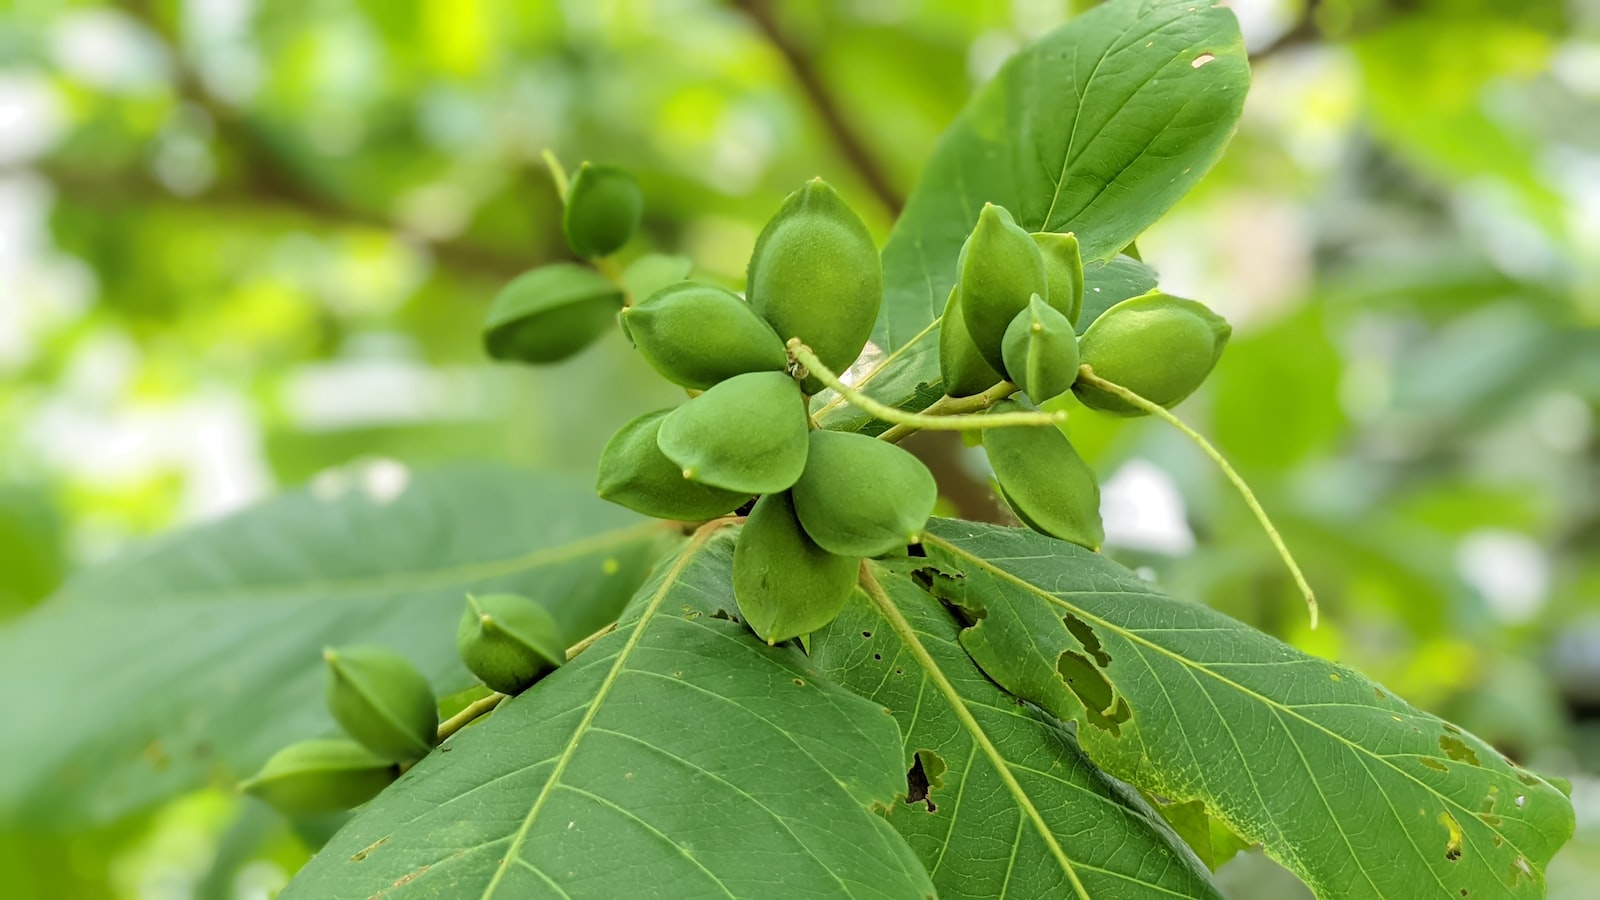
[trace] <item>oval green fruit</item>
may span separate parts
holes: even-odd
[[[330,712],[347,734],[372,752],[390,761],[409,762],[425,756],[437,742],[438,715],[435,696],[425,677],[401,655],[382,646],[356,645],[324,650],[327,667],[326,699]]]
[[[736,541],[732,567],[732,588],[742,617],[758,636],[770,644],[815,631],[834,619],[848,600],[857,582],[860,559],[828,553],[809,537],[798,520],[790,494],[786,491],[765,495],[755,504]]]
[[[1041,251],[1031,235],[1016,224],[1007,210],[993,204],[985,204],[976,226],[963,246],[958,259],[957,279],[964,322],[974,344],[987,362],[998,371],[1004,368],[1002,345],[1005,329],[1036,293],[1048,301],[1049,287]]]
[[[824,550],[847,557],[880,557],[918,542],[939,494],[933,476],[922,462],[901,447],[863,434],[816,430],[810,432],[810,446],[805,470],[791,490],[795,512],[809,537]]]
[[[273,755],[256,775],[240,784],[240,790],[260,798],[287,815],[310,815],[348,810],[371,799],[398,777],[399,769],[395,762],[381,758],[352,740],[339,738],[310,740],[289,745]]]
[[[944,392],[951,397],[965,397],[980,393],[1004,380],[1003,376],[983,358],[967,330],[961,307],[959,287],[952,287],[940,324],[939,359]]]
[[[1078,340],[1072,325],[1066,316],[1034,295],[1029,304],[1013,321],[1006,331],[1003,342],[1003,354],[1009,379],[1019,387],[1035,402],[1043,402],[1060,395],[1071,389],[1078,376],[1079,358]]]
[[[1100,488],[1092,470],[1077,453],[1066,436],[1053,426],[1014,426],[983,430],[983,443],[1003,495],[1024,523],[1036,531],[1098,551],[1105,538],[1100,513]],[[1011,398],[992,406],[991,414],[1030,410],[1032,406]]]
[[[1085,292],[1085,277],[1079,242],[1074,233],[1046,233],[1032,235],[1041,252],[1046,274],[1049,304],[1064,315],[1075,328],[1080,316]]]
[[[596,165],[584,162],[571,181],[565,201],[563,228],[569,244],[578,255],[587,258],[607,256],[624,246],[637,230],[642,217],[643,197],[637,181],[631,173],[619,167],[608,165]]]
[[[748,268],[746,295],[751,306],[770,324],[784,343],[797,336],[834,372],[844,372],[859,356],[875,324],[884,289],[880,256],[864,223],[825,182],[815,178],[789,197],[758,237]],[[814,380],[808,382],[808,390],[820,387]]]
[[[785,490],[800,477],[807,456],[809,419],[805,399],[797,382],[782,372],[756,372],[736,376],[720,383],[667,414],[658,433],[658,447],[669,460],[679,466],[683,477],[693,482],[749,495]]]
[[[603,450],[598,469],[597,492],[602,498],[652,517],[689,522],[703,521],[728,513],[744,504],[754,492],[743,493],[711,487],[684,479],[682,466],[668,459],[659,447],[658,438],[662,423],[673,410],[659,410],[634,419],[616,432]]]
[[[457,649],[467,669],[491,689],[510,695],[519,694],[565,662],[565,641],[558,624],[547,610],[534,600],[514,594],[497,594],[475,597],[469,593],[457,633]]]
[[[1124,387],[1161,406],[1171,408],[1192,394],[1204,381],[1218,361],[1231,334],[1231,325],[1200,303],[1153,291],[1115,304],[1092,323],[1080,340],[1080,357],[1099,377]],[[1080,381],[1072,390],[1085,406],[1124,416],[1142,416],[1143,412],[1119,397]]]
[[[560,263],[537,268],[513,280],[496,296],[486,317],[483,335],[486,351],[494,359],[531,363],[553,363],[578,353],[611,327],[624,303],[621,289],[595,271],[576,264]]]
[[[783,371],[788,364],[787,349],[772,328],[738,295],[720,287],[689,282],[669,286],[621,313],[622,328],[634,345],[659,374],[678,385],[703,391],[732,376],[759,371]]]

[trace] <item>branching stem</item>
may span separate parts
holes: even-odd
[[[1242,497],[1261,525],[1304,596],[1309,612],[1311,628],[1316,629],[1319,619],[1319,607],[1313,591],[1274,525],[1248,485],[1219,451],[1204,437],[1164,407],[1119,384],[1097,376],[1090,366],[1086,364],[1080,367],[1079,380],[1116,396],[1145,412],[1157,417],[1181,432],[1198,446],[1213,461]]]
[[[1066,412],[1024,412],[978,415],[972,414],[988,408],[998,399],[1014,392],[1016,388],[1008,383],[1002,383],[979,395],[968,398],[944,398],[921,413],[908,412],[877,401],[845,384],[817,358],[814,352],[797,338],[792,338],[787,345],[790,357],[811,375],[840,394],[850,404],[879,419],[908,429],[890,439],[895,440],[916,430],[968,431],[1004,427],[1053,425],[1066,420]]]

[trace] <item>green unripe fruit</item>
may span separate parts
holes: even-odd
[[[1055,427],[1021,426],[983,429],[984,447],[1004,497],[1023,522],[1036,531],[1098,551],[1105,538],[1099,510],[1101,490],[1092,470],[1079,456],[1067,438]],[[1034,407],[1010,398],[991,407],[991,413],[1025,411]]]
[[[668,459],[659,447],[658,438],[662,423],[673,410],[660,410],[634,419],[616,432],[603,450],[598,469],[597,492],[602,498],[652,517],[690,522],[702,521],[725,514],[744,504],[754,492],[743,493],[711,487],[684,479],[682,466]]]
[[[594,271],[576,264],[560,263],[537,268],[513,280],[495,297],[484,324],[484,344],[489,355],[495,359],[531,363],[553,363],[578,353],[611,327],[624,302],[621,289]]]
[[[1080,316],[1085,292],[1085,277],[1078,238],[1072,233],[1047,233],[1031,235],[1041,251],[1046,273],[1049,304],[1064,315],[1075,328]]]
[[[1004,380],[1003,376],[983,358],[967,330],[961,306],[959,287],[953,287],[940,322],[940,338],[939,349],[941,374],[945,393],[953,397],[963,397],[978,394]]]
[[[437,742],[438,717],[436,699],[425,677],[400,654],[381,646],[359,645],[324,650],[327,667],[326,702],[334,718],[347,734],[381,758],[408,763],[426,755]]]
[[[740,614],[757,635],[770,644],[815,631],[835,618],[849,598],[857,581],[860,559],[832,554],[818,546],[806,533],[796,515],[789,492],[768,493],[756,503],[739,534],[734,551],[731,580]]]
[[[1213,370],[1231,334],[1231,325],[1200,303],[1154,291],[1122,301],[1104,312],[1085,332],[1080,342],[1080,363],[1089,365],[1097,376],[1119,385],[1163,407],[1173,407],[1193,393]],[[1079,381],[1072,390],[1085,406],[1124,416],[1137,416],[1145,413],[1117,396]]]
[[[339,738],[311,740],[292,744],[276,752],[255,776],[241,783],[240,789],[263,800],[287,815],[308,815],[348,810],[373,798],[399,776],[397,763],[383,759],[351,740]]]
[[[791,491],[796,514],[810,538],[825,551],[845,556],[862,557],[881,556],[918,542],[937,500],[937,485],[925,465],[912,454],[893,444],[858,433],[815,430],[810,433],[810,448],[804,472]]]
[[[1003,369],[1002,340],[1006,329],[1035,293],[1049,300],[1049,290],[1042,253],[1032,236],[1016,224],[1008,211],[993,204],[985,204],[976,226],[965,243],[958,259],[957,279],[964,322],[974,344],[987,362],[998,371]]]
[[[664,455],[679,467],[684,478],[697,483],[749,495],[785,490],[799,478],[807,457],[809,420],[805,399],[797,382],[782,372],[755,372],[736,376],[720,383],[669,413],[660,426],[657,444]]]
[[[789,197],[759,235],[748,266],[746,295],[752,307],[773,326],[783,343],[798,336],[831,371],[842,372],[856,360],[872,331],[883,296],[882,264],[870,233],[862,221],[825,182],[815,178]],[[808,379],[808,390],[816,390],[821,384]]]
[[[595,165],[584,162],[570,183],[565,201],[563,228],[569,244],[578,255],[587,258],[607,256],[624,246],[637,230],[642,217],[643,197],[635,176],[625,170],[611,165]]]
[[[683,282],[666,288],[621,313],[622,328],[642,355],[664,377],[681,386],[703,391],[730,377],[750,372],[784,370],[789,362],[784,344],[770,326],[736,293],[711,285]]]
[[[497,594],[480,597],[467,596],[466,607],[458,627],[457,648],[466,668],[493,690],[512,695],[520,693],[560,666],[566,660],[565,641],[558,624],[543,606],[528,598],[511,594]]]
[[[1007,329],[1003,342],[1003,354],[1009,379],[1019,387],[1035,402],[1044,402],[1071,389],[1078,376],[1079,356],[1078,341],[1073,326],[1067,317],[1035,295]]]

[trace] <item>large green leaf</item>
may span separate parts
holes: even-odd
[[[1213,0],[1110,0],[1032,44],[1012,58],[976,96],[943,136],[884,248],[885,300],[871,341],[883,357],[865,363],[873,376],[862,381],[877,399],[897,404],[912,398],[919,383],[938,383],[936,323],[954,280],[957,254],[985,202],[1002,204],[1030,231],[1074,231],[1080,238],[1090,285],[1125,282],[1135,262],[1126,259],[1110,271],[1102,268],[1194,186],[1219,157],[1238,120],[1249,84],[1248,63],[1236,19]],[[1085,306],[1103,310],[1092,294]]]
[[[908,782],[888,818],[922,858],[942,898],[1218,896],[1200,863],[1137,794],[1090,764],[1060,722],[1031,705],[1017,703],[980,672],[957,642],[959,626],[949,610],[906,577],[874,567],[881,592],[868,585],[876,604],[859,592],[836,621],[810,639],[813,660],[830,677],[892,710],[902,729]]]
[[[1162,596],[1135,575],[1088,551],[1023,530],[941,520],[925,539],[929,562],[922,578],[972,620],[960,641],[985,672],[1007,690],[1079,724],[1078,739],[1092,760],[1116,776],[1171,800],[1198,800],[1242,837],[1259,843],[1323,897],[1542,897],[1544,865],[1574,830],[1573,808],[1558,789],[1513,764],[1484,742],[1402,701],[1352,670],[1308,656],[1206,607]]]
[[[665,528],[596,499],[588,483],[485,464],[414,473],[402,487],[399,468],[370,469],[323,480],[321,490],[291,493],[230,519],[173,536],[74,580],[33,613],[0,632],[0,718],[21,725],[0,730],[0,819],[36,825],[109,820],[216,777],[226,781],[250,771],[283,744],[334,729],[322,703],[320,648],[333,642],[377,642],[404,652],[442,691],[462,688],[471,680],[456,658],[454,631],[466,591],[517,591],[544,601],[574,642],[612,619],[644,578],[670,535]]]
[[[616,632],[425,759],[360,813],[290,885],[284,898],[303,897],[569,897],[932,897],[933,889],[915,855],[872,807],[890,805],[904,784],[899,731],[884,709],[830,683],[792,646],[768,648],[730,617],[731,532],[702,533],[641,593]]]

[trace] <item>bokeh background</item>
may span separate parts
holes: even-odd
[[[522,269],[567,255],[540,153],[624,164],[640,174],[648,200],[644,237],[634,247],[689,255],[702,277],[738,285],[757,230],[785,194],[815,174],[830,179],[883,237],[940,131],[1012,50],[1071,16],[1068,0],[128,0],[0,1],[0,625],[46,599],[61,580],[156,533],[216,518],[358,458],[415,465],[468,456],[586,473],[608,434],[628,418],[676,399],[615,333],[571,362],[538,371],[486,366],[477,329],[495,289]],[[1531,767],[1572,779],[1580,833],[1549,870],[1552,897],[1591,897],[1600,871],[1600,120],[1600,6],[1589,0],[1235,0],[1256,73],[1240,132],[1216,172],[1138,244],[1169,290],[1206,301],[1236,324],[1236,336],[1208,388],[1181,408],[1255,484],[1320,592],[1326,624],[1315,633],[1262,533],[1200,454],[1158,424],[1076,415],[1070,431],[1105,480],[1109,551],[1179,595],[1209,603],[1307,650],[1360,667],[1415,703],[1463,724]],[[223,792],[207,791],[91,832],[0,831],[6,897],[271,897],[318,840]],[[1249,853],[1219,873],[1235,898],[1296,897],[1293,877]],[[931,444],[945,471],[982,484],[981,457]]]

